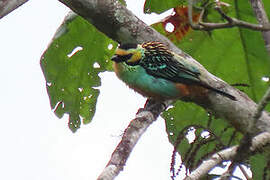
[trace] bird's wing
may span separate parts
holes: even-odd
[[[185,63],[178,60],[173,56],[165,56],[167,55],[160,56],[156,55],[152,55],[145,58],[144,59],[140,64],[146,71],[149,74],[153,76],[166,79],[175,82],[183,83],[187,84],[194,83],[200,83],[199,75],[200,75],[199,71],[193,68]]]

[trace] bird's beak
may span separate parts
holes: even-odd
[[[124,62],[124,61],[119,55],[115,55],[113,56],[112,56],[111,60],[115,62]]]

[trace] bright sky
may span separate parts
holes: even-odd
[[[0,97],[1,126],[0,139],[1,146],[0,151],[0,179],[11,180],[17,179],[24,180],[89,180],[96,179],[107,163],[111,154],[118,143],[124,130],[139,108],[143,106],[145,99],[139,95],[130,90],[111,73],[102,74],[102,81],[101,94],[98,100],[97,111],[92,123],[82,127],[75,135],[67,127],[67,116],[59,120],[50,109],[48,96],[46,91],[44,78],[39,63],[39,59],[46,48],[57,28],[61,23],[68,10],[67,8],[56,0],[50,0],[42,1],[34,0],[27,3],[12,13],[0,20],[0,80],[1,84]],[[160,180],[169,179],[170,158],[173,150],[168,141],[163,119],[158,119],[147,131],[136,146],[130,157],[124,170],[116,179],[120,180],[151,179]],[[142,10],[143,0],[139,1],[140,7],[128,4],[129,8],[136,9],[137,16],[142,16]]]

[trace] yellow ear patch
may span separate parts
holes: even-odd
[[[117,48],[115,52],[115,55],[124,56],[129,54],[131,53],[127,51],[119,48]]]
[[[142,58],[142,55],[140,51],[138,51],[134,53],[133,54],[130,60],[129,60],[126,62],[133,63],[134,63],[138,61]]]

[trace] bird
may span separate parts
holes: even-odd
[[[178,99],[180,98],[185,99],[195,97],[199,94],[203,97],[207,96],[209,90],[226,97],[234,101],[236,100],[235,96],[211,86],[204,79],[203,74],[198,66],[187,59],[185,57],[175,53],[167,48],[163,43],[156,41],[152,41],[150,42],[145,42],[141,44],[131,43],[124,43],[117,47],[115,53],[112,57],[113,65],[114,70],[118,78],[128,85],[132,89],[146,97],[161,100]]]

